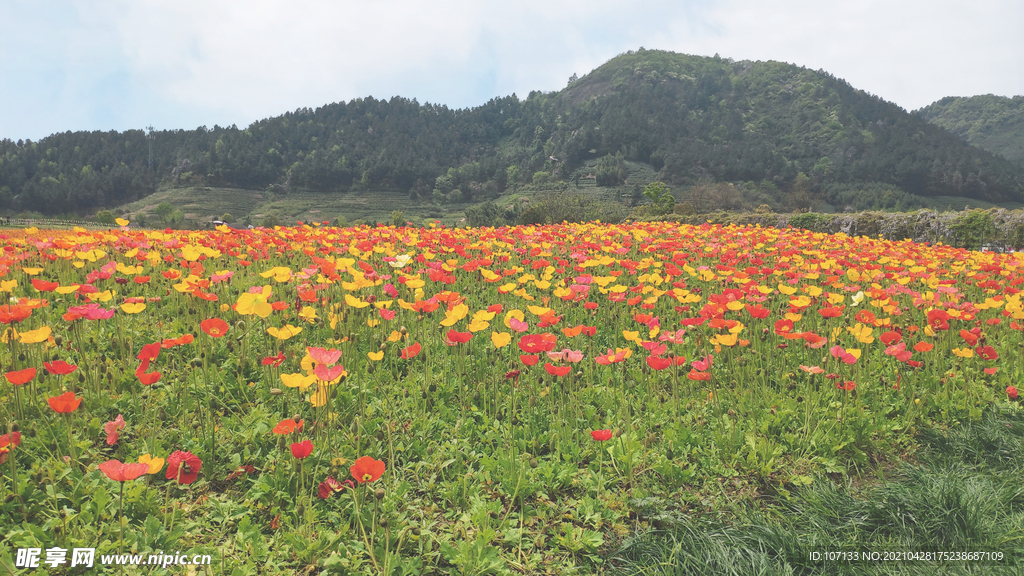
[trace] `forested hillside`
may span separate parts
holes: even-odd
[[[0,140],[0,210],[83,214],[137,200],[163,184],[236,187],[281,192],[400,191],[414,201],[457,203],[485,201],[520,183],[593,177],[604,187],[623,184],[627,162],[651,164],[662,180],[676,187],[711,182],[749,182],[743,193],[748,201],[799,204],[814,196],[840,206],[870,207],[872,194],[888,193],[882,208],[921,197],[960,196],[995,202],[1024,200],[1024,167],[969,145],[945,130],[826,73],[777,62],[739,62],[640,49],[619,56],[558,92],[496,98],[477,108],[457,110],[398,97],[389,100],[363,99],[298,110],[242,128],[216,126],[210,129],[109,132],[65,132],[37,142]]]
[[[1013,161],[1024,164],[1024,96],[1005,97],[988,94],[970,97],[947,97],[915,112],[932,123],[954,133],[973,145],[990,151]]]

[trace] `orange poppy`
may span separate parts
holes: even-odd
[[[363,456],[356,460],[350,468],[350,471],[354,479],[360,483],[364,483],[373,482],[379,479],[386,470],[386,466],[384,462],[376,460],[369,456]]]
[[[24,306],[16,305],[4,305],[0,307],[0,323],[7,325],[13,323],[20,322],[30,317],[31,313],[30,309]]]
[[[70,413],[78,409],[83,399],[79,398],[76,398],[74,392],[69,391],[58,396],[48,398],[48,403],[55,412],[62,413]]]
[[[17,371],[13,371],[5,373],[5,378],[13,385],[23,385],[32,380],[35,376],[37,372],[35,368],[28,368]]]
[[[211,318],[202,321],[200,326],[203,331],[212,337],[219,338],[225,335],[229,328],[229,325],[223,320],[219,318]]]
[[[421,345],[419,343],[415,343],[401,350],[401,358],[406,360],[411,359],[415,357],[420,353],[421,349]]]
[[[284,419],[275,426],[272,432],[275,434],[289,434],[296,431],[302,431],[304,420],[300,420],[297,422],[292,419]]]

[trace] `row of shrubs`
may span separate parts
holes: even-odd
[[[1024,248],[1024,210],[1010,210],[998,208],[986,210],[977,209],[954,212],[942,212],[924,209],[913,212],[886,212],[874,211],[834,214],[810,213],[775,213],[763,208],[753,212],[719,212],[707,214],[672,214],[636,218],[643,221],[671,221],[697,225],[709,222],[724,225],[776,227],[780,228],[791,227],[826,233],[843,233],[853,236],[880,236],[887,240],[911,240],[921,243],[938,243],[975,250],[986,248],[1001,250],[1019,250]]]

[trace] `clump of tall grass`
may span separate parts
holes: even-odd
[[[926,430],[920,436],[922,447],[912,462],[901,465],[886,481],[859,491],[821,478],[765,511],[748,506],[729,517],[722,515],[696,519],[662,514],[658,522],[665,528],[636,535],[625,543],[610,559],[614,574],[806,576],[832,574],[902,575],[931,574],[1020,574],[1024,563],[1024,446],[1024,413],[993,409],[980,420],[948,431]],[[1010,559],[1004,562],[851,561],[812,562],[811,553],[828,551],[891,552],[936,551],[1000,551]]]

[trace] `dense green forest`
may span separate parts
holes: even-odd
[[[677,188],[738,182],[741,201],[808,208],[812,199],[860,208],[880,204],[870,196],[887,193],[883,208],[922,197],[959,196],[994,202],[1024,201],[1024,167],[968,144],[942,128],[828,74],[778,62],[755,62],[693,56],[641,49],[617,57],[558,92],[496,98],[478,107],[458,110],[400,97],[383,100],[366,98],[295,111],[242,128],[215,126],[211,129],[108,132],[64,132],[37,141],[0,140],[0,210],[84,214],[138,200],[164,185],[235,187],[279,193],[300,192],[398,191],[416,202],[463,203],[486,201],[522,184],[594,178],[600,186],[623,185],[628,167],[641,163],[654,167],[659,179]]]
[[[1005,97],[988,94],[970,97],[946,97],[915,112],[928,121],[953,133],[975,146],[985,149],[1019,163],[1024,164],[1024,96]]]

